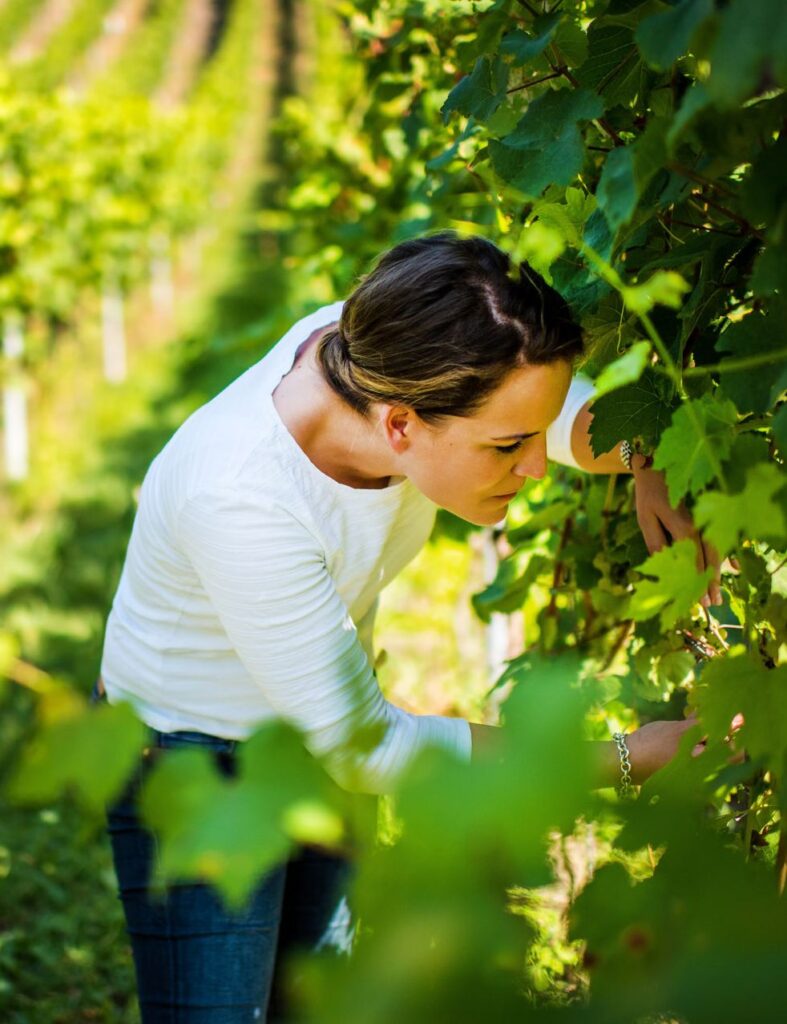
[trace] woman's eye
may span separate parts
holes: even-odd
[[[496,446],[496,451],[505,454],[509,454],[514,452],[518,450],[524,443],[524,439],[515,442],[511,445],[505,446]]]

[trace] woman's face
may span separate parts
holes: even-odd
[[[435,427],[427,425],[414,413],[401,407],[390,408],[386,424],[390,442],[398,453],[401,470],[426,497],[463,519],[478,525],[492,525],[504,517],[509,503],[528,478],[541,478],[546,472],[546,428],[558,416],[566,397],[572,374],[571,364],[563,359],[546,365],[533,365],[513,370],[472,416],[452,417]]]

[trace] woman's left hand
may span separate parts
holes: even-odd
[[[682,501],[675,509],[669,502],[667,485],[663,473],[647,467],[645,457],[635,453],[631,462],[635,485],[636,514],[648,549],[651,554],[659,550],[672,541],[688,538],[695,542],[697,549],[697,570],[702,573],[708,566],[714,570],[708,590],[701,602],[705,608],[721,603],[720,576],[720,558],[715,548],[703,538],[695,527],[690,514]]]

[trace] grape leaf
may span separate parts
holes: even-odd
[[[702,82],[695,82],[687,92],[669,126],[666,137],[667,146],[671,152],[683,135],[694,123],[701,113],[711,106],[712,100]]]
[[[622,297],[627,308],[638,314],[648,313],[656,304],[665,305],[672,308],[679,308],[681,304],[683,295],[690,290],[689,285],[680,275],[673,271],[667,270],[657,270],[652,276],[643,282],[633,285],[624,286],[621,290]]]
[[[655,446],[662,432],[669,422],[674,402],[668,397],[669,385],[664,379],[647,368],[639,380],[600,397],[592,404],[593,419],[590,426],[591,446],[596,456],[608,451],[624,439],[632,441],[639,438],[649,447]]]
[[[604,394],[610,392],[639,379],[648,363],[651,350],[650,342],[645,341],[635,342],[622,356],[604,368],[595,382],[595,393],[597,398]]]
[[[662,119],[653,119],[638,140],[630,145],[613,149],[606,158],[597,188],[598,203],[614,232],[630,221],[639,200],[648,184],[661,167],[666,156],[665,141],[667,122]]]
[[[278,721],[260,728],[239,749],[237,778],[224,778],[214,769],[210,753],[204,749],[170,749],[155,766],[141,791],[140,804],[144,820],[160,837],[160,870],[163,878],[190,877],[211,881],[221,890],[230,906],[239,906],[260,874],[285,857],[310,823],[313,831],[309,841],[333,844],[341,837],[341,806],[345,798],[306,749],[296,731]]]
[[[577,67],[586,60],[588,52],[588,46],[586,33],[578,23],[566,17],[559,25],[554,38],[554,44],[570,67]]]
[[[687,616],[693,607],[706,591],[709,583],[713,577],[713,568],[709,567],[701,572],[697,568],[697,547],[691,539],[683,539],[651,555],[637,570],[644,575],[656,577],[654,581],[647,579],[638,582],[630,603],[629,614],[635,620],[642,621],[659,614],[662,629],[666,630],[675,625],[678,620]]]
[[[760,463],[749,468],[743,492],[731,495],[715,492],[700,495],[694,510],[694,521],[724,557],[734,549],[740,538],[765,540],[777,544],[787,539],[787,524],[784,498],[777,499],[777,495],[787,487],[787,477],[781,469],[772,463]]]
[[[671,504],[676,505],[687,492],[696,493],[712,480],[721,461],[728,455],[735,436],[733,427],[737,420],[736,408],[730,401],[704,396],[700,399],[685,402],[674,413],[669,427],[664,431],[654,457],[654,467],[665,471]]]
[[[787,137],[783,137],[761,152],[754,161],[742,191],[743,208],[747,216],[755,224],[766,224],[775,222],[783,206],[787,200],[787,177],[783,172],[787,162]]]
[[[521,30],[516,30],[506,35],[501,41],[500,52],[513,57],[512,66],[517,67],[524,66],[540,56],[552,40],[554,36],[561,18],[561,14],[555,13],[547,16],[539,20],[536,26],[538,34],[533,36]]]
[[[642,65],[631,29],[617,24],[605,24],[595,21],[588,29],[588,58],[576,72],[576,78],[581,86],[596,91],[603,97],[607,108],[618,104],[627,104],[637,92]]]
[[[562,233],[538,220],[522,230],[512,255],[512,259],[517,263],[525,260],[545,277],[549,274],[549,269],[554,262],[564,252],[566,244]]]
[[[637,27],[635,34],[636,41],[641,53],[649,65],[658,70],[668,70],[678,58],[686,53],[696,30],[699,24],[713,12],[713,0],[683,0],[668,11],[659,12],[643,19]]]
[[[770,296],[776,293],[787,296],[787,245],[768,244],[756,258],[750,282],[752,290],[756,296]]]
[[[501,57],[497,56],[492,59],[483,55],[477,60],[471,73],[463,78],[448,95],[441,109],[444,124],[448,122],[451,112],[455,111],[483,122],[495,112],[505,98],[508,79],[508,67]]]
[[[783,405],[773,419],[772,428],[774,436],[783,454],[787,456],[787,405]]]
[[[512,133],[499,141],[490,140],[489,147],[493,166],[501,177],[528,194],[539,195],[548,184],[568,185],[582,168],[585,151],[578,124],[602,115],[604,107],[599,98],[586,90],[561,89],[547,91],[532,102]]]
[[[735,743],[738,749],[745,749],[750,755],[779,776],[783,775],[787,753],[787,665],[773,670],[765,668],[760,661],[740,646],[732,649],[724,658],[715,659],[705,667],[691,694],[691,702],[697,709],[700,720],[711,739],[722,739],[729,734],[733,717],[742,713],[744,721],[736,735]]]
[[[522,549],[500,562],[494,580],[483,590],[473,595],[472,604],[476,613],[482,621],[489,622],[493,611],[512,612],[521,607],[533,585],[539,576],[550,571],[552,567],[551,561],[547,556],[539,554],[531,554],[529,550]],[[565,514],[561,511],[560,519]]]
[[[129,775],[144,742],[144,726],[127,702],[117,704],[88,707],[74,715],[56,720],[44,726],[23,751],[8,789],[9,797],[22,802],[40,803],[53,800],[65,792],[72,791],[81,804],[94,813],[100,813],[107,801],[116,796]]]
[[[759,0],[754,5],[748,0],[733,0],[719,13],[720,25],[710,53],[711,73],[705,84],[708,93],[717,104],[730,107],[752,95],[758,87],[766,70],[771,71],[779,83],[787,86],[787,19],[784,15],[784,0]]]
[[[619,227],[629,221],[636,207],[639,195],[635,179],[633,146],[626,146],[611,150],[604,163],[596,192],[600,210],[604,212],[613,232],[617,231]]]
[[[769,409],[787,384],[787,358],[782,358],[757,370],[725,371],[722,360],[720,372],[720,383],[722,391],[733,400],[740,413],[752,412],[763,413]],[[735,358],[764,354],[784,348],[784,331],[774,317],[755,312],[732,324],[721,334],[716,343],[716,349],[720,352],[728,352]]]

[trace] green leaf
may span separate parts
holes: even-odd
[[[606,157],[599,180],[596,193],[600,209],[604,212],[613,233],[630,220],[636,207],[640,193],[635,180],[633,146],[615,148]]]
[[[484,56],[478,59],[470,75],[463,78],[449,94],[441,109],[443,122],[447,123],[452,112],[457,112],[482,122],[488,119],[497,109],[505,98],[508,79],[508,65],[498,56],[492,58]]]
[[[787,175],[783,172],[787,162],[787,137],[782,137],[759,154],[753,163],[749,174],[745,180],[742,192],[743,207],[747,217],[755,224],[774,225],[787,200]]]
[[[71,790],[83,806],[94,813],[101,813],[106,803],[118,794],[123,784],[128,778],[141,751],[145,736],[145,728],[127,702],[88,707],[78,714],[46,724],[23,751],[8,787],[8,796],[21,802],[41,803],[50,801]]]
[[[771,296],[777,293],[787,296],[787,244],[777,245],[767,245],[756,258],[750,282],[753,293],[759,297]]]
[[[702,82],[695,82],[685,95],[679,108],[667,130],[666,143],[670,151],[673,151],[683,135],[694,123],[701,113],[707,109],[712,103],[712,98]]]
[[[587,35],[581,26],[569,18],[565,18],[558,26],[554,39],[554,44],[565,59],[569,67],[578,67],[587,59],[588,49]]]
[[[660,615],[661,629],[666,630],[674,626],[677,621],[688,616],[693,607],[706,592],[709,583],[713,577],[713,568],[709,567],[701,572],[697,568],[697,547],[691,539],[683,539],[651,555],[636,571],[654,579],[646,579],[637,583],[635,592],[631,599],[629,614],[634,620],[641,621]]]
[[[734,426],[737,421],[737,413],[732,402],[704,395],[701,399],[684,402],[675,412],[669,427],[665,430],[655,454],[654,467],[665,471],[671,504],[676,505],[687,492],[696,493],[713,480],[719,465],[729,452],[735,437]]]
[[[626,307],[638,314],[648,313],[655,305],[660,304],[676,309],[680,308],[685,294],[690,291],[690,287],[680,275],[673,271],[658,270],[649,279],[639,284],[625,286],[620,290]]]
[[[565,202],[560,203],[545,199],[535,202],[532,209],[532,216],[538,218],[538,222],[557,229],[567,244],[577,249],[581,248],[584,226],[596,207],[596,200],[594,196],[585,194],[580,188],[568,187],[565,192]]]
[[[596,398],[636,381],[640,378],[649,361],[651,346],[649,342],[641,341],[635,343],[619,358],[604,368],[596,380],[595,385]]]
[[[565,520],[576,508],[576,503],[567,501],[555,501],[529,515],[525,523],[507,531],[507,536],[510,543],[515,546],[522,544],[525,540],[532,540],[539,532],[562,524]]]
[[[506,35],[502,40],[500,46],[501,53],[514,58],[511,63],[515,68],[528,64],[540,56],[552,40],[554,36],[561,18],[560,13],[555,13],[538,20],[536,27],[539,34],[533,36],[521,30],[516,30]]]
[[[495,579],[482,591],[472,596],[472,604],[476,613],[482,621],[489,622],[492,613],[496,611],[513,612],[522,606],[533,584],[539,576],[550,571],[553,562],[547,557],[540,554],[533,554],[528,550],[524,549],[499,562]]]
[[[239,906],[261,874],[286,858],[294,843],[308,834],[310,842],[335,843],[342,833],[340,808],[344,799],[317,761],[309,755],[296,731],[279,722],[264,726],[247,740],[239,750],[237,778],[224,778],[216,770],[209,750],[168,749],[151,772],[139,797],[144,820],[160,837],[160,881],[194,877],[215,884],[231,906]]]
[[[787,358],[783,357],[770,364],[757,368],[725,372],[723,359],[720,365],[720,383],[722,391],[733,401],[741,413],[753,412],[764,413],[773,405],[787,384]],[[743,358],[785,349],[787,340],[783,326],[776,316],[753,312],[728,327],[716,341],[716,349],[720,352],[728,352],[734,358]]]
[[[712,740],[722,739],[730,733],[732,719],[742,713],[744,721],[736,735],[736,745],[779,777],[783,777],[787,752],[787,666],[769,670],[742,647],[736,647],[723,658],[715,659],[706,666],[691,695],[691,702],[696,708],[703,726]]]
[[[635,39],[643,56],[649,65],[658,70],[668,70],[677,59],[688,52],[692,38],[699,24],[713,12],[713,0],[683,0],[669,10],[656,13],[640,22],[635,33]]]
[[[670,386],[664,379],[647,368],[639,380],[601,397],[592,404],[593,419],[590,427],[591,443],[595,456],[608,452],[622,440],[641,439],[647,447],[654,447],[670,419],[674,401],[668,396]]]
[[[539,195],[548,184],[568,185],[581,169],[585,153],[583,141],[578,126],[582,122],[595,118],[603,112],[603,105],[598,97],[585,90],[561,89],[547,91],[532,102],[512,133],[500,141],[491,140],[489,145],[493,166],[501,177],[529,195]]]
[[[539,220],[522,230],[511,258],[517,263],[524,260],[534,267],[542,276],[548,274],[550,266],[561,256],[566,247],[566,242],[561,232],[543,223]]]
[[[773,419],[772,426],[773,434],[784,456],[787,456],[787,405],[783,405],[776,414]]]
[[[614,148],[606,158],[597,189],[598,202],[614,232],[630,221],[639,200],[648,184],[662,166],[666,155],[665,140],[667,122],[662,119],[652,119],[645,131],[636,142],[628,146]]]
[[[731,495],[717,492],[704,493],[700,496],[694,510],[694,521],[723,557],[735,548],[741,538],[745,540],[762,540],[778,545],[787,540],[787,520],[785,516],[785,502],[783,497],[777,497],[787,486],[787,478],[782,468],[773,463],[760,463],[751,467],[748,471],[744,488],[740,493]]]
[[[642,65],[631,29],[618,24],[602,24],[593,21],[588,30],[589,56],[575,74],[580,85],[598,93],[604,98],[606,108],[618,104],[627,105],[637,93]]]
[[[787,20],[785,16],[783,0],[759,0],[754,4],[747,0],[732,0],[727,6],[719,12],[720,25],[710,53],[711,73],[705,84],[709,96],[720,106],[731,107],[751,96],[763,84],[763,76],[770,75],[783,86],[787,85]]]

